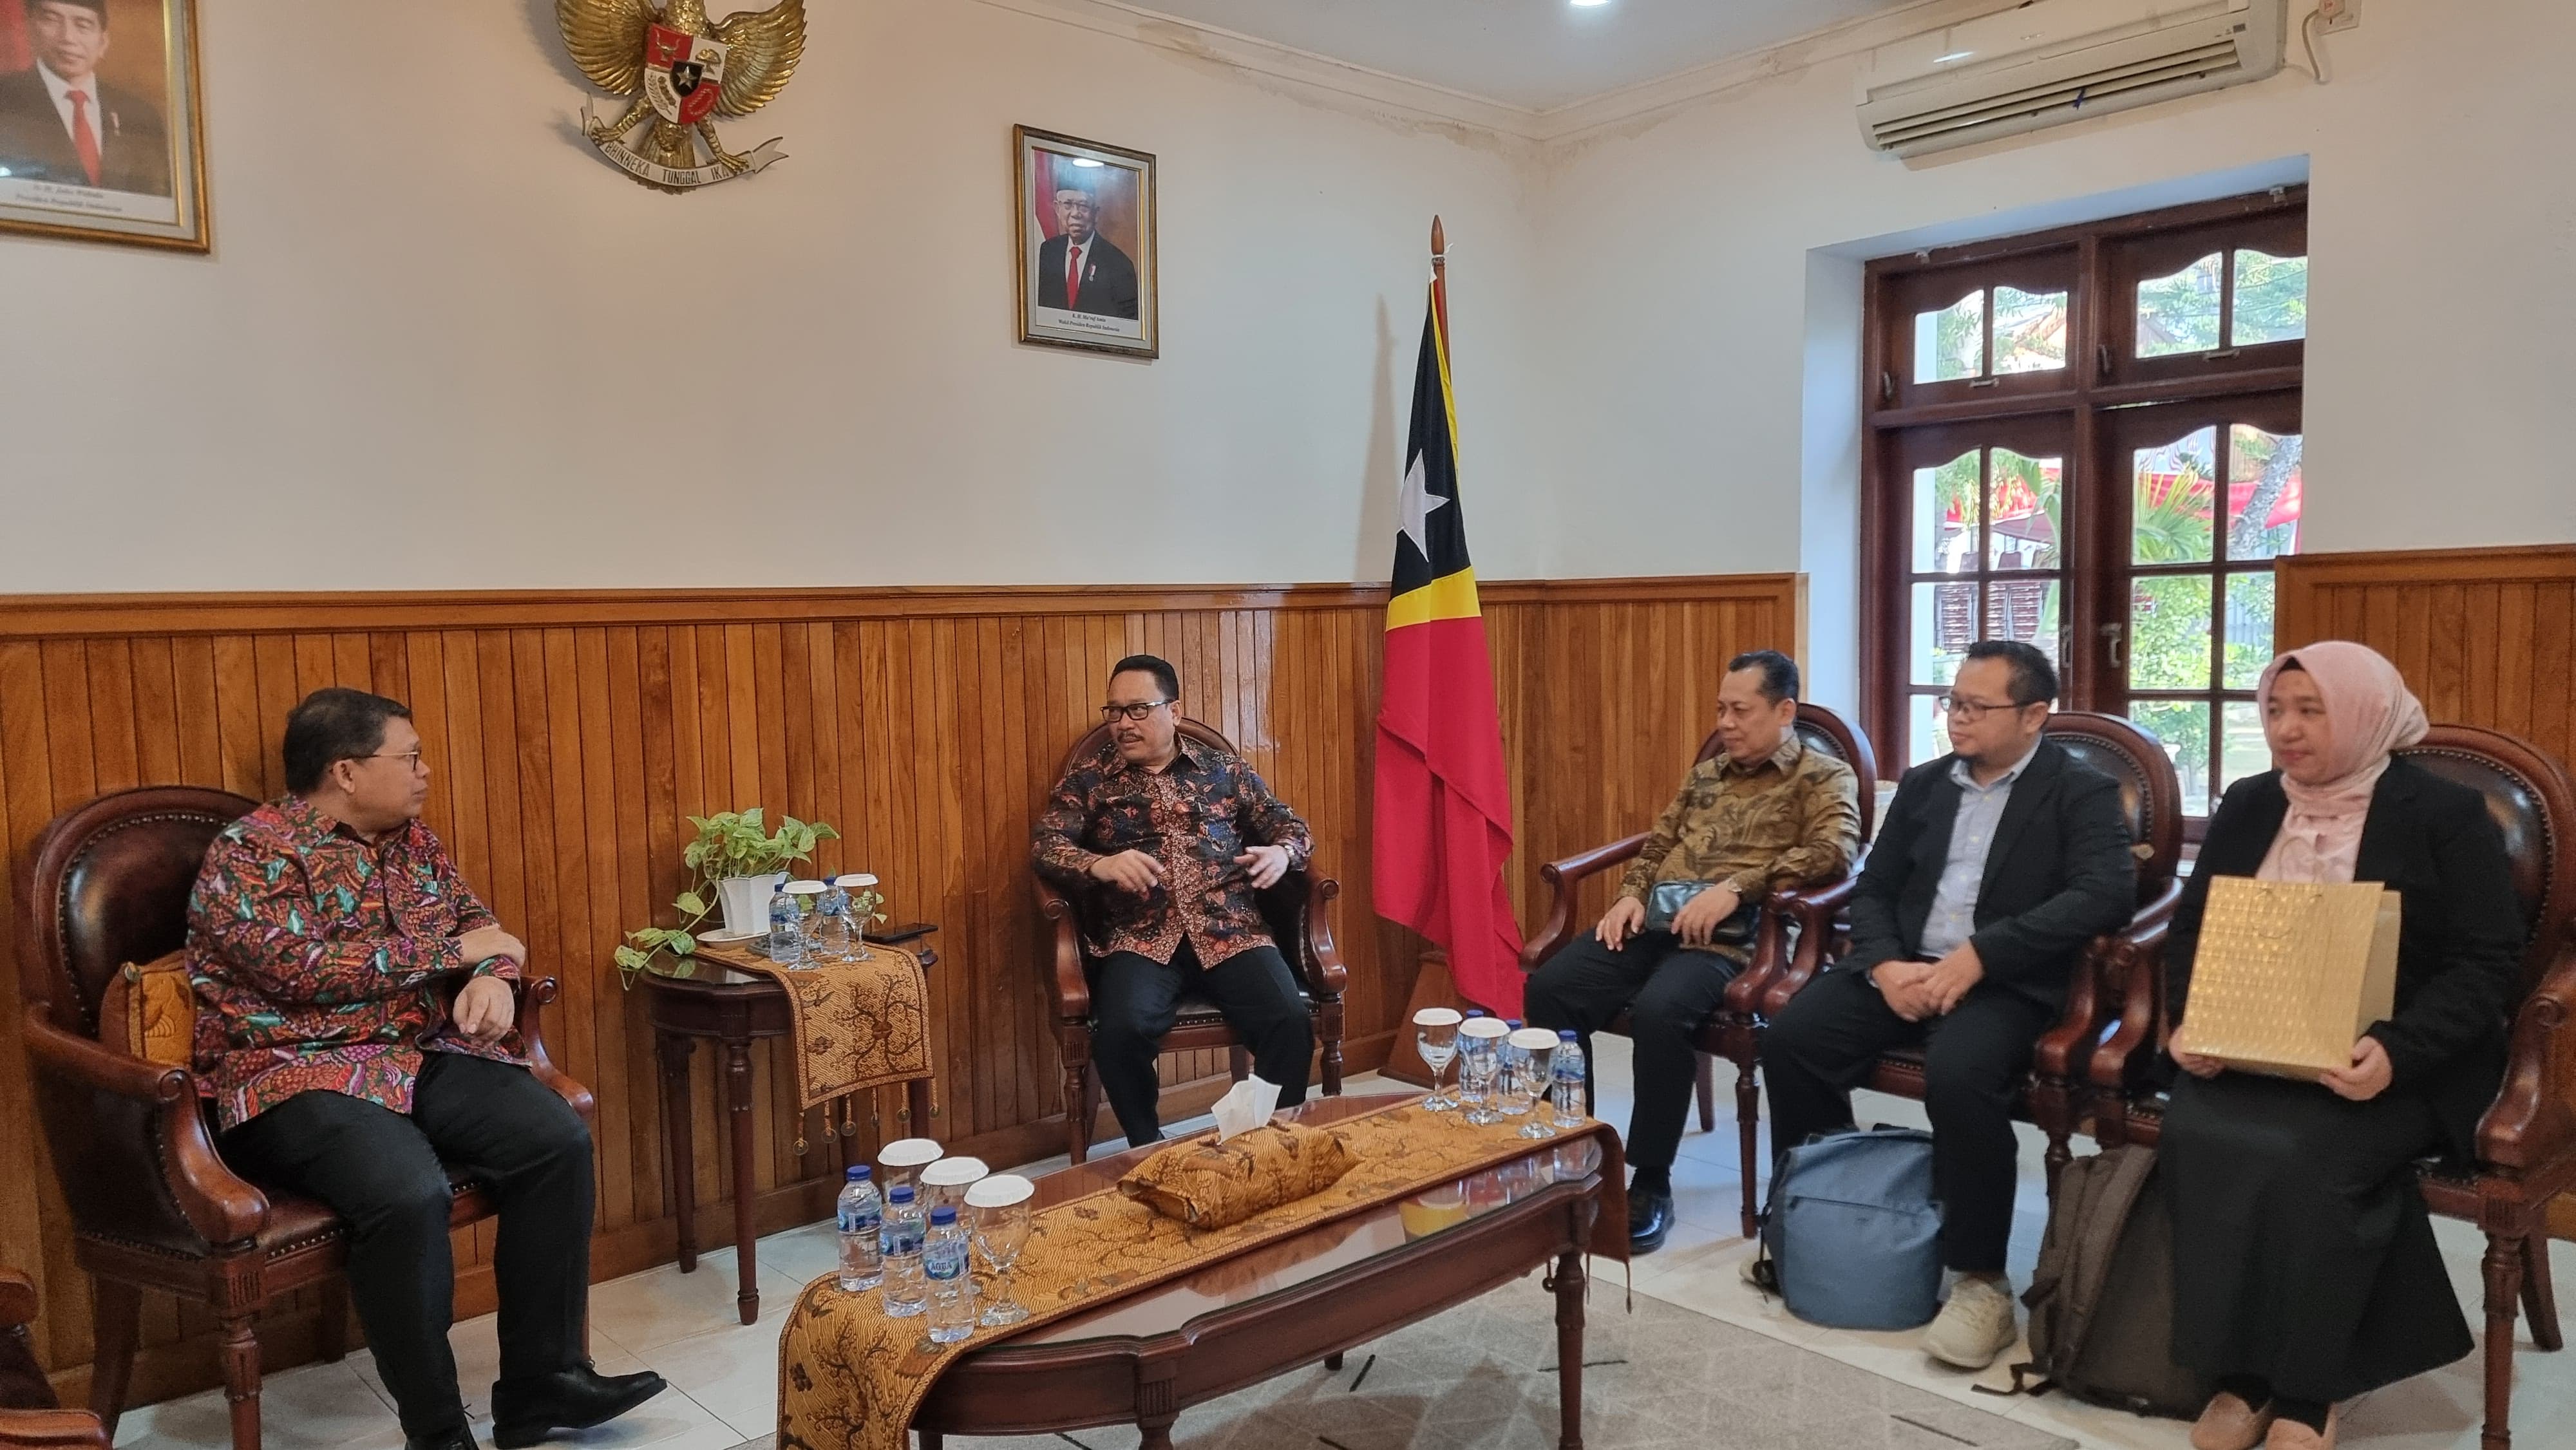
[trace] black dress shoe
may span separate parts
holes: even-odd
[[[470,1431],[470,1427],[460,1426],[452,1431],[424,1436],[406,1436],[406,1450],[480,1450]]]
[[[661,1375],[648,1371],[612,1376],[602,1375],[586,1363],[549,1375],[496,1382],[493,1388],[493,1445],[503,1450],[518,1450],[541,1443],[558,1430],[589,1428],[619,1417],[667,1388]]]
[[[1674,1218],[1673,1199],[1669,1192],[1639,1191],[1631,1189],[1628,1202],[1628,1225],[1629,1245],[1632,1256],[1654,1252],[1662,1246],[1669,1232]]]

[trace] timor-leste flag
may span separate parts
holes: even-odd
[[[1384,644],[1383,697],[1376,730],[1374,892],[1378,913],[1421,933],[1446,950],[1462,996],[1503,1016],[1518,1016],[1521,1004],[1520,939],[1502,877],[1513,842],[1509,793],[1491,665],[1459,500],[1455,452],[1456,428],[1443,300],[1435,280],[1419,358]]]

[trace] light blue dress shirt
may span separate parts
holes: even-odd
[[[1943,956],[1969,940],[1974,931],[1975,909],[1989,855],[2014,785],[2037,754],[2038,743],[1993,783],[1978,785],[1966,759],[1953,760],[1951,779],[1960,787],[1961,795],[1943,869],[1919,945],[1919,952],[1928,959]]]

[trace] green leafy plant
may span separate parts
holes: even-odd
[[[731,878],[767,876],[810,858],[818,841],[840,838],[832,825],[783,817],[775,830],[766,830],[761,808],[688,818],[699,834],[683,851],[683,865],[695,874],[695,882],[676,897],[673,906],[683,919],[676,928],[648,927],[632,931],[613,954],[627,984],[666,954],[674,960],[668,974],[688,976],[697,947],[697,928],[722,906],[718,883]]]

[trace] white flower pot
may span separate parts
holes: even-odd
[[[727,878],[717,882],[723,909],[725,933],[730,936],[745,937],[766,932],[768,928],[768,903],[788,874],[782,871],[763,875]]]

